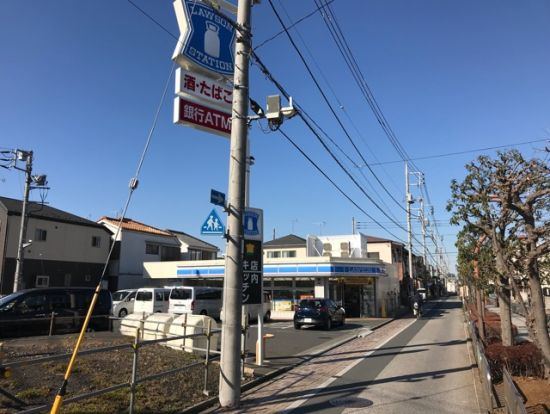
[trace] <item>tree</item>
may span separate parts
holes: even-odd
[[[464,223],[464,231],[483,233],[490,239],[498,274],[503,344],[511,346],[511,323],[509,332],[506,326],[509,313],[509,287],[513,288],[517,299],[527,315],[529,334],[544,356],[547,372],[550,367],[550,343],[541,286],[541,266],[546,264],[550,248],[550,170],[544,162],[537,159],[525,160],[517,150],[502,152],[493,160],[485,156],[478,157],[477,163],[472,162],[466,166],[469,173],[462,183],[452,182],[452,198],[447,207],[453,214],[452,220],[453,224]],[[521,282],[524,278],[528,281],[529,296],[526,302],[521,295]]]
[[[509,284],[510,272],[507,265],[507,247],[509,243],[510,229],[513,224],[514,213],[509,210],[495,204],[494,183],[496,175],[490,159],[485,156],[480,156],[476,161],[466,165],[468,174],[460,185],[455,179],[451,183],[452,197],[447,206],[447,210],[454,212],[450,222],[456,225],[463,223],[465,232],[480,235],[485,235],[490,241],[495,260],[497,274],[496,283],[500,306],[501,334],[503,345],[508,346],[513,345],[510,300],[510,288]]]

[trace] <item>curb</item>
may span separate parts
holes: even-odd
[[[241,393],[245,392],[254,388],[261,384],[287,372],[294,368],[307,362],[329,351],[355,339],[367,336],[376,330],[399,318],[391,318],[373,328],[359,328],[353,333],[325,347],[316,348],[312,348],[296,355],[300,356],[306,353],[310,356],[296,363],[277,369],[247,383],[241,386]],[[186,409],[181,411],[177,414],[202,414],[213,413],[220,408],[217,395],[208,399]],[[313,349],[313,353],[310,351]]]

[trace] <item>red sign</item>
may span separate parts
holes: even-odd
[[[186,125],[209,132],[224,136],[229,138],[231,133],[231,114],[226,113],[194,102],[183,98],[177,97],[174,103],[174,122]]]
[[[176,84],[175,89],[176,94],[184,98],[191,96],[196,98],[201,102],[212,104],[221,110],[231,111],[232,98],[233,88],[224,83],[213,80],[209,78],[186,70],[180,67],[176,71]]]

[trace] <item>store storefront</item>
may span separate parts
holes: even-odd
[[[270,293],[273,301],[273,311],[292,311],[295,305],[302,299],[310,297],[329,297],[344,307],[349,317],[369,317],[380,316],[379,301],[385,293],[377,288],[381,279],[388,278],[385,265],[379,261],[370,259],[351,259],[323,257],[296,259],[267,259],[263,269],[264,291]],[[224,273],[224,260],[214,260],[213,261],[145,263],[144,266],[147,277],[179,284],[209,284],[217,287],[222,284]],[[175,276],[167,278],[170,274]]]

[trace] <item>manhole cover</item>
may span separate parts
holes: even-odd
[[[334,407],[355,408],[364,408],[373,405],[373,402],[367,399],[358,397],[346,397],[340,398],[333,399],[328,402]]]

